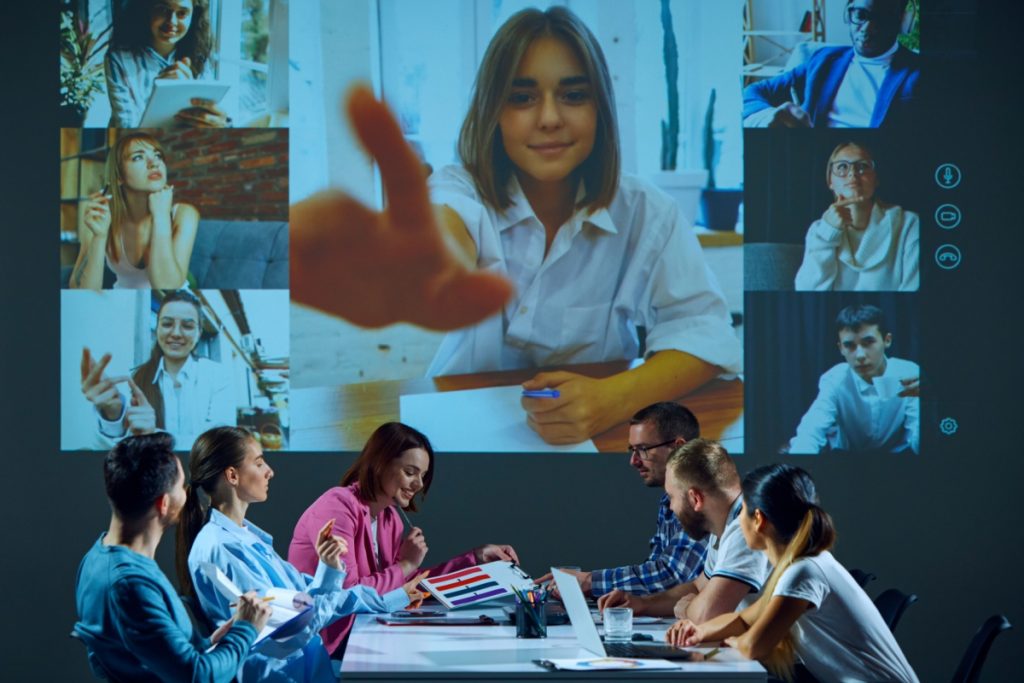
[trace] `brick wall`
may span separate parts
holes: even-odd
[[[288,220],[288,129],[184,129],[161,131],[159,137],[167,153],[169,182],[175,187],[175,200],[192,204],[199,210],[201,217],[234,220]]]

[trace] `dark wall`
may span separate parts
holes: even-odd
[[[946,440],[930,425],[921,457],[793,458],[812,472],[840,531],[836,554],[847,566],[869,569],[879,576],[870,593],[894,586],[922,597],[905,616],[896,634],[922,681],[948,681],[968,640],[985,617],[1001,611],[1017,625],[994,646],[982,681],[1018,681],[1024,640],[1024,598],[1019,584],[1024,552],[1019,490],[1024,477],[1019,418],[1024,372],[1020,351],[1022,279],[1018,256],[1024,249],[1024,223],[1020,212],[1021,98],[1010,90],[1024,81],[1007,66],[1019,64],[1020,2],[987,3],[983,22],[969,13],[927,32],[985,48],[988,60],[974,74],[998,88],[998,77],[1011,86],[990,92],[991,100],[964,102],[956,81],[940,84],[963,108],[957,118],[974,153],[965,181],[973,195],[970,226],[957,236],[965,246],[965,267],[955,278],[926,277],[922,350],[940,359],[932,365],[932,419],[947,412],[961,418],[961,432]],[[57,173],[55,15],[29,3],[7,4],[2,10],[10,35],[3,41],[5,78],[3,185],[4,246],[0,251],[1,378],[0,431],[4,438],[2,582],[7,626],[0,664],[0,679],[7,681],[87,680],[83,648],[67,636],[75,619],[73,588],[78,561],[108,522],[97,454],[59,453],[58,340]],[[480,541],[513,542],[531,573],[542,572],[550,561],[591,567],[640,559],[652,528],[657,492],[641,487],[621,456],[442,456],[436,485],[417,520],[425,529],[435,561]],[[269,502],[252,510],[252,519],[276,536],[278,549],[284,551],[298,513],[341,474],[350,456],[282,454],[271,458],[277,474]],[[754,446],[740,464],[744,471],[777,457]],[[945,160],[948,140],[937,136],[922,163]],[[170,542],[161,547],[160,563],[170,573]],[[948,9],[971,8],[973,3],[934,0]],[[748,416],[760,408],[748,401]]]

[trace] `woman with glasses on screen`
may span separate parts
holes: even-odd
[[[388,199],[388,212],[376,215],[352,201],[323,196],[299,206],[293,214],[292,290],[297,300],[343,315],[356,324],[375,326],[402,319],[436,329],[453,329],[483,319],[479,325],[454,331],[443,340],[427,372],[431,376],[637,359],[642,349],[637,328],[645,329],[644,364],[599,379],[572,371],[539,372],[522,385],[526,391],[544,391],[544,397],[523,396],[526,423],[550,444],[578,443],[623,422],[644,405],[685,395],[724,371],[739,371],[742,357],[724,299],[704,261],[697,239],[670,198],[636,178],[622,175],[612,79],[597,39],[577,16],[562,6],[519,11],[500,26],[485,52],[459,138],[460,165],[443,168],[431,175],[429,193],[419,164],[390,112],[364,88],[355,89],[349,99],[349,114],[360,138],[380,164]]]
[[[881,203],[875,196],[880,183],[873,155],[867,147],[857,142],[843,142],[833,150],[826,167],[826,182],[833,194],[834,201],[819,220],[813,222],[807,233],[804,258],[795,280],[795,289],[819,291],[839,290],[856,291],[917,291],[919,284],[919,220],[917,215],[898,206]]]
[[[317,565],[317,549],[320,531],[326,522],[334,520],[333,533],[343,539],[348,548],[346,586],[366,585],[382,594],[404,585],[418,576],[439,575],[487,562],[505,560],[519,563],[515,550],[509,545],[483,545],[422,572],[421,568],[428,550],[423,530],[417,527],[403,528],[404,510],[417,511],[415,497],[425,497],[434,476],[434,452],[427,436],[399,422],[389,422],[376,429],[339,484],[323,494],[303,513],[295,527],[288,554],[289,561],[301,571],[312,573]],[[325,629],[322,634],[328,650],[336,657],[342,653],[353,619],[347,616]]]
[[[190,204],[173,202],[173,186],[168,183],[168,171],[163,148],[157,139],[146,131],[132,131],[120,136],[108,153],[105,168],[105,188],[93,194],[82,204],[84,229],[80,230],[80,248],[70,279],[70,288],[102,289],[105,263],[117,277],[113,288],[133,288],[176,289],[187,286],[188,269],[198,228],[199,212]]]
[[[209,0],[127,0],[122,11],[116,18],[105,64],[107,88],[112,114],[109,126],[119,128],[139,127],[156,79],[204,79],[212,77],[211,55],[213,48]],[[209,101],[193,100],[193,107],[187,108],[177,114],[178,121],[185,125],[212,127],[222,127],[228,124],[227,116]]]
[[[234,424],[236,418],[230,377],[221,364],[194,354],[202,333],[203,319],[199,300],[190,291],[182,290],[167,293],[162,299],[157,314],[154,345],[149,359],[126,376],[108,376],[105,371],[112,357],[109,353],[95,360],[88,348],[83,349],[81,365],[83,396],[96,408],[99,448],[108,448],[126,435],[165,431],[171,433],[178,443],[189,444],[202,432],[216,425]]]

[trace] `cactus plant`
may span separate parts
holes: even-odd
[[[678,52],[669,0],[661,0],[661,21],[663,29],[663,59],[665,67],[668,102],[668,118],[661,121],[662,144],[661,149],[661,169],[667,171],[675,170],[677,166],[677,153],[679,141],[679,129]]]

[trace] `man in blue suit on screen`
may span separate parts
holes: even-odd
[[[919,76],[919,56],[897,42],[908,0],[847,0],[843,16],[850,29],[852,46],[826,46],[817,50],[801,65],[776,77],[751,84],[744,89],[743,117],[745,127],[837,127],[874,128],[889,125],[909,117]]]

